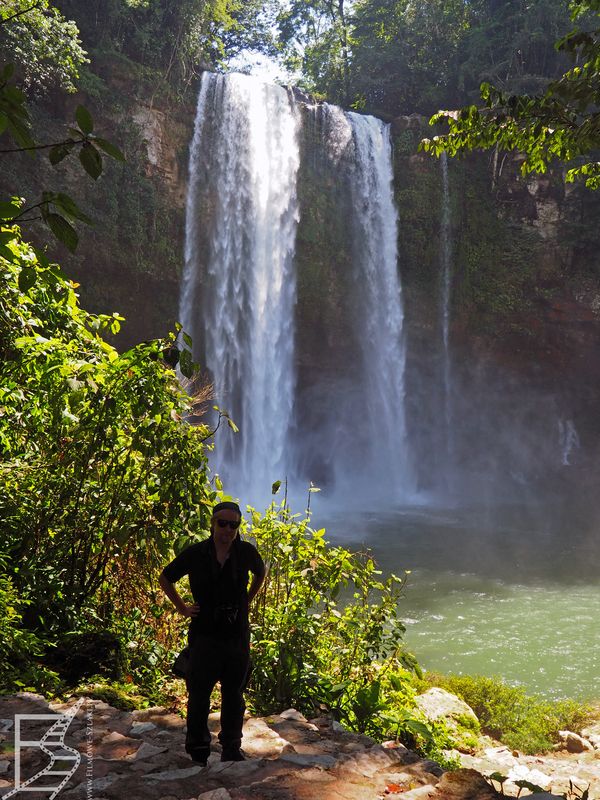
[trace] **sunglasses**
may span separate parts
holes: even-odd
[[[236,521],[221,519],[217,519],[216,522],[219,528],[225,529],[224,528],[228,527],[232,530],[238,529],[240,525],[240,521]]]

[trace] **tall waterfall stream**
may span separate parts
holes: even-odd
[[[225,429],[217,441],[214,467],[226,477],[229,486],[241,486],[248,497],[260,497],[287,468],[294,399],[294,333],[293,314],[295,298],[294,244],[298,219],[296,177],[299,164],[298,121],[293,101],[285,90],[244,75],[213,75],[205,72],[202,83],[191,154],[186,233],[186,262],[180,314],[184,329],[204,338],[206,364],[213,377],[216,402],[229,413],[242,433],[237,440]],[[208,246],[209,256],[202,275],[197,259],[199,230],[207,222],[198,212],[198,193],[209,191],[212,195],[212,224]]]

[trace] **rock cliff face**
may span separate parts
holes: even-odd
[[[67,274],[80,284],[81,301],[92,311],[119,312],[127,319],[117,345],[124,349],[141,340],[165,335],[178,318],[179,273],[182,269],[188,144],[191,137],[195,110],[191,96],[191,105],[151,95],[150,91],[135,90],[132,76],[107,66],[103,72],[105,83],[100,96],[79,95],[44,99],[32,105],[34,128],[40,141],[58,141],[62,138],[78,104],[83,103],[92,113],[97,134],[109,139],[123,150],[127,161],[122,164],[105,157],[103,174],[96,182],[86,176],[74,155],[53,169],[44,154],[34,160],[24,156],[10,161],[0,177],[0,187],[5,195],[19,193],[35,201],[43,189],[69,192],[79,205],[93,220],[93,226],[78,225],[79,244],[75,255],[48,238],[47,232],[34,223],[24,228],[24,235],[47,248],[51,257],[60,263]]]
[[[132,107],[131,118],[139,129],[142,141],[146,149],[145,175],[157,182],[180,214],[185,207],[187,180],[187,165],[182,157],[186,152],[190,137],[192,108],[186,108],[182,119],[173,108],[160,109],[139,101]]]
[[[126,114],[113,121],[117,136],[123,143],[129,162],[125,175],[107,175],[107,204],[111,213],[101,213],[94,230],[82,232],[81,245],[72,269],[81,285],[82,301],[94,310],[119,311],[126,319],[117,344],[123,349],[142,340],[166,335],[178,319],[179,283],[183,262],[184,227],[187,180],[187,153],[193,125],[194,107],[160,104],[150,99],[134,98]],[[90,204],[94,203],[94,186],[88,196]],[[113,174],[119,171],[115,165],[108,165]],[[115,179],[117,185],[110,188],[109,181]]]
[[[539,455],[540,472],[559,465],[547,444],[556,438],[552,427],[573,419],[580,433],[579,465],[584,467],[597,457],[599,431],[594,410],[600,379],[600,360],[597,356],[600,339],[600,253],[597,223],[600,198],[583,188],[565,185],[561,170],[537,177],[522,177],[519,157],[490,153],[448,161],[451,268],[450,297],[450,340],[457,421],[471,419],[473,435],[463,437],[463,455],[478,451],[474,439],[483,440],[487,424],[480,413],[483,406],[491,408],[498,424],[513,432],[512,440],[525,445],[496,455],[516,466]],[[435,386],[441,357],[440,272],[442,185],[440,163],[418,151],[418,140],[428,134],[424,121],[414,116],[394,119],[396,192],[401,224],[400,268],[404,279],[410,362],[409,369],[413,385]],[[438,401],[421,393],[422,401],[413,421],[426,438],[442,412]],[[435,440],[422,449],[436,449]]]

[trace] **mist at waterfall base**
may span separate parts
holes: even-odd
[[[452,249],[446,164],[440,171],[440,279],[438,324],[424,328],[402,294],[402,253],[396,248],[403,210],[394,205],[389,127],[374,118],[351,114],[246,76],[204,74],[201,87],[191,156],[186,231],[186,259],[181,298],[181,322],[194,340],[194,359],[208,368],[215,387],[215,403],[230,413],[241,432],[220,426],[211,460],[229,493],[258,508],[270,503],[272,482],[286,479],[293,510],[304,510],[310,481],[322,490],[310,496],[314,525],[326,524],[329,541],[373,548],[385,570],[412,570],[401,615],[416,621],[408,627],[407,639],[426,668],[498,675],[538,690],[576,696],[592,694],[600,672],[592,644],[600,596],[594,585],[600,560],[594,532],[597,515],[578,484],[585,467],[584,432],[575,425],[576,408],[567,387],[548,387],[541,375],[517,376],[451,340]],[[311,180],[346,227],[333,297],[310,298],[311,305],[323,303],[315,337],[297,325],[298,308],[308,306],[295,268],[297,240],[311,211],[307,187]]]

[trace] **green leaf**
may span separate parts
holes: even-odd
[[[193,377],[194,367],[190,352],[187,350],[183,350],[180,355],[179,365],[181,372],[186,378],[190,379]]]
[[[53,203],[68,216],[90,225],[92,224],[92,220],[88,215],[81,211],[73,199],[68,195],[64,193],[58,193],[54,196]]]
[[[76,110],[75,114],[77,123],[80,129],[86,136],[92,133],[93,129],[93,120],[91,115],[87,109],[83,106],[79,105]]]
[[[193,344],[192,339],[190,335],[184,332],[183,331],[182,337],[185,344],[191,349],[192,349]]]
[[[94,137],[93,141],[95,145],[101,149],[108,155],[116,160],[123,162],[126,160],[121,150],[115,145],[111,142],[102,138],[98,137]]]
[[[12,86],[6,86],[3,91],[4,95],[10,102],[15,104],[20,105],[24,103],[26,98],[24,92],[15,86],[11,85]]]
[[[73,253],[78,245],[78,235],[76,231],[64,217],[54,213],[48,213],[45,218],[46,223],[50,228],[57,239],[63,243]]]
[[[281,480],[277,480],[272,484],[272,488],[271,490],[273,495],[277,494],[281,485]]]
[[[227,419],[227,423],[234,433],[238,433],[239,432],[239,428],[238,427],[233,420],[228,417]]]
[[[24,122],[13,115],[9,115],[7,122],[8,129],[12,137],[19,147],[26,148],[34,147],[35,143],[30,134],[28,125]],[[34,154],[30,151],[29,151],[31,156]]]
[[[60,144],[55,146],[50,149],[49,153],[49,157],[50,163],[54,166],[62,161],[71,151],[73,145]]]
[[[0,219],[7,220],[13,219],[20,210],[21,204],[19,201],[12,200],[10,201],[0,201]]]
[[[425,740],[431,742],[433,738],[432,734],[429,728],[423,723],[417,720],[413,719],[408,719],[404,725],[405,728],[411,732],[421,736]]]
[[[102,160],[100,155],[96,148],[88,142],[85,142],[82,147],[79,154],[80,161],[86,172],[95,180],[102,174]]]
[[[26,266],[20,270],[18,281],[18,287],[21,292],[25,293],[35,284],[37,277],[36,269],[30,266]]]

